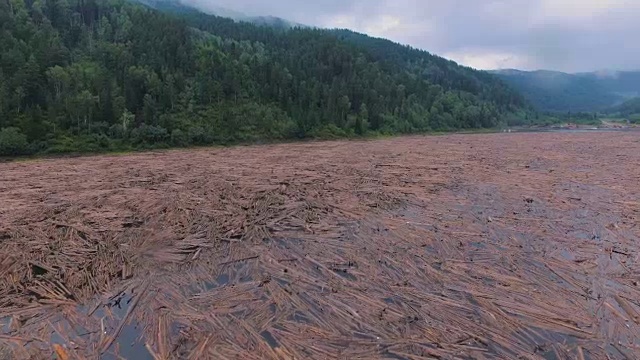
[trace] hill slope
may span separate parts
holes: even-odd
[[[628,100],[621,104],[611,109],[611,111],[618,112],[622,114],[623,115],[627,115],[640,113],[640,98],[634,98],[629,100]]]
[[[404,133],[441,129],[451,129],[496,126],[505,116],[526,109],[525,100],[493,76],[463,67],[421,51],[357,34],[323,30],[258,26],[209,15],[183,8],[159,11],[137,4],[116,0],[105,1],[83,0],[40,2],[0,0],[0,153],[87,151],[136,147],[176,146],[315,136],[346,136],[369,132]]]
[[[501,70],[493,72],[514,88],[518,90],[537,108],[542,111],[561,112],[590,112],[603,111],[631,96],[640,96],[640,72],[618,72],[614,74],[587,73],[573,74],[549,71],[537,71],[529,72],[514,70]]]
[[[614,117],[625,118],[633,122],[640,122],[640,97],[628,100],[621,104],[611,108],[606,111],[607,114]]]
[[[202,5],[197,8],[189,5],[179,0],[131,0],[136,1],[160,11],[176,13],[194,13],[201,12],[207,14],[231,19],[235,21],[251,23],[255,25],[263,26],[267,26],[285,29],[289,29],[295,27],[307,27],[304,25],[273,16],[249,16],[240,12],[235,11],[212,4]]]
[[[601,73],[597,72],[576,74],[579,76],[593,79],[599,83],[604,89],[617,95],[624,99],[627,99],[640,96],[640,71],[616,71],[618,72]]]

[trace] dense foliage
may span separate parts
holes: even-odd
[[[640,98],[634,98],[623,102],[623,103],[612,108],[608,109],[607,114],[611,116],[628,120],[635,123],[640,123]]]
[[[626,116],[634,114],[640,113],[640,98],[634,98],[629,100],[628,100],[621,104],[610,109],[609,108],[609,112],[614,112],[618,113],[623,116]]]
[[[371,132],[398,133],[496,126],[508,116],[526,109],[525,100],[491,75],[462,67],[422,51],[353,33],[313,29],[258,26],[177,8],[170,12],[157,10],[120,0],[0,0],[0,153],[6,155],[33,152],[95,151],[136,147],[178,146],[316,136],[327,137],[356,135]]]

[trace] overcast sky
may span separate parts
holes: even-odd
[[[201,7],[220,6],[252,15],[272,15],[312,26],[347,28],[418,47],[476,68],[487,69],[506,68],[531,69],[546,69],[573,72],[601,70],[640,70],[640,0],[268,0],[182,0]]]

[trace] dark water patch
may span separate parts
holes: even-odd
[[[49,340],[52,344],[59,344],[64,346],[68,345],[67,339],[73,341],[77,339],[81,339],[85,341],[89,340],[91,335],[99,333],[99,330],[92,331],[77,324],[69,322],[63,315],[59,314],[52,319],[51,323],[56,325],[55,327],[56,331],[53,331]]]
[[[230,279],[229,275],[225,274],[221,274],[216,278],[216,282],[217,286],[215,286],[210,289],[209,290],[219,287],[225,286],[229,284]]]
[[[245,275],[241,277],[240,276],[239,283],[245,283],[253,281],[254,278],[250,275]]]
[[[605,346],[605,353],[612,359],[638,359],[632,355],[633,353],[620,344],[613,344],[611,343]]]
[[[342,231],[340,232],[339,241],[342,241],[351,242],[355,240],[359,231],[359,224],[356,222],[349,222],[342,224],[344,227]]]
[[[386,350],[380,354],[382,355],[384,359],[405,360],[410,360],[409,358],[402,356],[391,351]]]
[[[365,340],[377,340],[378,338],[377,336],[356,331],[356,332],[353,333],[353,337],[356,339]]]
[[[550,270],[548,266],[540,261],[534,260],[528,260],[527,263],[534,267],[542,273],[552,281],[559,284],[563,284],[569,286],[569,284],[560,277]]]
[[[262,331],[260,334],[263,338],[268,344],[271,348],[275,348],[279,347],[279,343],[278,342],[268,330],[264,330],[266,331]]]
[[[46,269],[36,264],[32,263],[31,266],[31,270],[33,275],[36,276],[42,276],[46,275],[49,271]]]
[[[224,286],[229,285],[230,279],[228,274],[223,273],[219,275],[215,280],[204,280],[198,281],[190,285],[184,287],[185,295],[188,297],[200,294],[214,290]]]
[[[529,337],[535,342],[529,345],[533,346],[533,351],[546,359],[555,359],[557,358],[552,346],[561,344],[570,347],[577,347],[579,344],[579,339],[572,335],[555,331],[543,329],[538,327],[531,327],[530,329],[534,331],[528,331]]]
[[[153,360],[154,358],[147,349],[145,345],[145,340],[142,334],[142,329],[139,323],[135,322],[123,327],[115,342],[111,345],[107,352],[101,359],[119,359],[123,358],[128,359]]]
[[[244,283],[251,282],[255,280],[253,276],[254,272],[256,266],[255,263],[244,262],[242,263],[238,263],[232,268],[228,274],[229,280],[227,280],[227,284],[230,280],[232,283],[239,284]],[[223,280],[224,283],[224,279],[220,279]]]
[[[131,319],[121,327],[122,328],[113,342],[110,346],[100,358],[109,360],[114,359],[131,359],[152,360],[153,357],[146,348],[144,334],[142,325],[136,321]],[[122,320],[126,318],[135,299],[139,294],[133,291],[123,291],[108,299],[102,306],[95,309],[91,315],[95,318],[100,318],[105,319],[104,324],[106,335],[113,335],[117,330]],[[58,323],[61,324],[66,336],[73,341],[74,337],[80,338],[93,334],[86,329],[71,326],[65,319]],[[67,342],[55,333],[52,337],[52,341],[62,344]],[[78,306],[80,312],[89,315],[89,308],[86,306]],[[114,314],[114,317],[108,316],[108,313]]]
[[[209,281],[209,280],[198,283],[199,288],[203,292],[205,292],[217,289],[221,287],[223,287],[229,284],[230,280],[230,278],[228,274],[224,273],[217,276],[215,281]]]
[[[311,324],[311,322],[309,318],[303,313],[299,311],[295,311],[289,318],[289,320],[293,321],[300,324]]]
[[[434,246],[430,245],[425,245],[427,246],[423,246],[423,247],[425,251],[428,255],[438,253],[437,249]]]
[[[249,311],[245,308],[244,308],[242,309],[241,309],[231,312],[231,315],[237,318],[246,318],[247,315]]]
[[[181,331],[187,329],[187,328],[188,327],[183,324],[176,322],[171,322],[169,331],[172,337],[177,337],[180,335]]]
[[[540,345],[534,349],[533,353],[541,357],[546,360],[563,360],[557,356],[555,351],[552,346],[548,345]]]
[[[477,311],[482,309],[482,307],[477,301],[474,295],[471,294],[467,292],[459,292],[461,293],[465,296],[467,300]]]
[[[575,255],[570,250],[564,249],[559,252],[561,258],[571,261],[575,261],[576,259]]]
[[[138,322],[134,321],[124,325],[110,346],[99,358],[107,360],[126,359],[130,359],[153,360],[154,359],[145,346],[146,342],[144,338],[142,326]],[[118,295],[92,313],[94,317],[104,319],[105,336],[113,335],[118,328],[121,320],[127,313],[131,296],[124,293]],[[58,325],[61,332],[52,332],[49,340],[51,344],[59,344],[63,346],[69,346],[68,340],[73,341],[79,339],[83,339],[88,342],[92,335],[96,335],[96,331],[92,331],[76,324],[71,324],[61,316],[59,319],[52,322]],[[80,311],[85,314],[88,313],[86,306],[79,306]],[[114,319],[107,315],[106,307],[115,317]]]
[[[11,317],[8,316],[0,318],[0,334],[9,334],[11,331],[10,327],[11,321]]]
[[[311,297],[306,293],[300,293],[299,296],[304,302],[306,306],[309,310],[310,316],[319,318],[321,314],[325,312],[325,310],[318,300]],[[331,293],[331,288],[326,286],[324,292]]]
[[[436,261],[431,264],[431,266],[435,269],[440,271],[444,270],[442,268],[443,262],[441,261]]]
[[[379,264],[383,265],[387,268],[394,272],[399,272],[398,268],[396,267],[388,261],[383,259],[382,260],[378,260]]]
[[[581,230],[573,230],[575,231],[570,231],[566,234],[570,237],[576,238],[582,240],[593,240],[594,236],[594,233],[592,232]]]
[[[351,281],[357,281],[357,277],[349,272],[348,269],[338,269],[334,268],[333,271],[341,277]]]
[[[294,247],[298,247],[302,245],[305,241],[297,238],[280,238],[276,237],[266,241],[269,243],[272,243],[278,247],[281,248],[286,249],[290,249]]]
[[[104,307],[108,308],[119,318],[124,318],[126,314],[131,303],[134,299],[135,294],[131,292],[122,292],[111,298],[110,298],[108,302],[104,304]],[[95,312],[99,317],[103,313],[101,309]]]

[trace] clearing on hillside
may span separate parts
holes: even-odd
[[[425,359],[429,358],[616,359],[640,358],[640,190],[640,137],[634,132],[459,135],[153,152],[121,156],[100,156],[0,164],[0,357],[79,359],[85,358],[172,359]]]

